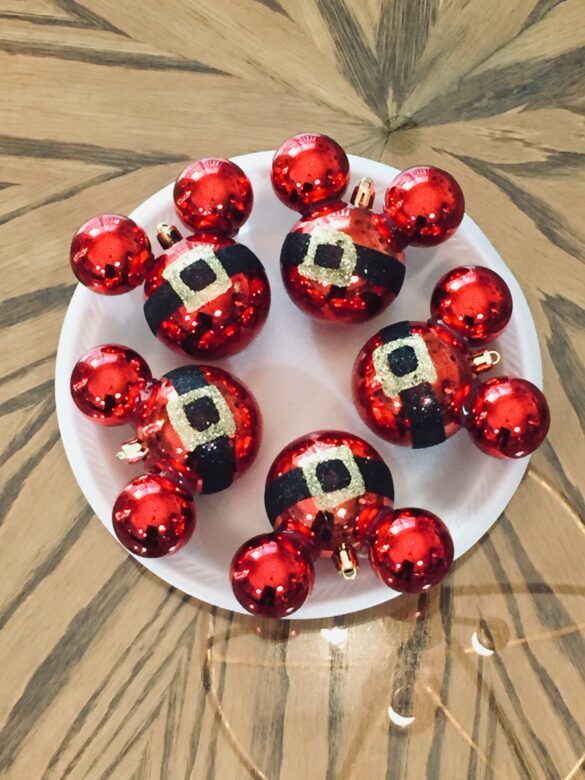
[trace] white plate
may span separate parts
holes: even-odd
[[[469,549],[494,523],[514,495],[529,460],[499,461],[480,453],[463,430],[442,445],[426,450],[411,451],[381,441],[362,423],[351,402],[350,377],[353,360],[366,339],[384,325],[404,319],[423,320],[429,316],[429,298],[436,280],[451,267],[472,262],[493,268],[508,282],[514,299],[514,315],[505,333],[495,345],[504,355],[497,372],[521,376],[541,387],[542,375],[539,346],[532,316],[516,279],[479,228],[467,215],[455,236],[434,250],[407,249],[407,276],[401,294],[391,307],[373,320],[355,327],[317,323],[300,312],[287,297],[280,279],[279,256],[281,245],[296,216],[275,198],[268,178],[273,152],[265,151],[234,158],[251,179],[256,199],[251,217],[238,239],[255,251],[266,267],[272,287],[272,307],[267,324],[254,343],[237,356],[220,363],[250,386],[262,409],[265,426],[264,441],[255,465],[236,483],[223,493],[197,498],[197,529],[185,549],[166,559],[139,559],[144,566],[178,589],[216,606],[243,612],[231,591],[227,570],[234,551],[246,538],[271,529],[263,507],[264,478],[274,457],[290,440],[316,429],[334,428],[351,431],[369,440],[387,460],[395,477],[396,507],[411,505],[429,508],[445,520],[453,536],[457,558]],[[171,352],[150,333],[142,313],[142,289],[120,297],[97,296],[79,284],[71,300],[60,337],[56,366],[56,401],[61,437],[73,472],[92,509],[112,534],[111,509],[118,491],[142,468],[121,463],[113,456],[119,443],[133,434],[129,427],[105,429],[82,418],[69,394],[70,373],[79,356],[95,345],[110,342],[128,344],[146,358],[155,376],[190,361]],[[366,563],[355,582],[343,582],[328,560],[317,561],[315,590],[293,618],[322,618],[360,610],[383,602],[398,595],[380,583]],[[156,248],[155,226],[162,221],[178,224],[172,201],[172,184],[146,199],[130,216],[146,229]],[[351,155],[352,186],[363,176],[370,176],[376,184],[378,205],[396,169]]]

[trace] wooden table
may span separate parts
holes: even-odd
[[[340,778],[502,778],[581,778],[585,741],[585,626],[583,505],[585,342],[583,338],[585,155],[585,6],[582,0],[164,0],[153,1],[0,0],[0,231],[2,251],[1,513],[0,775],[19,780],[43,778]],[[509,508],[492,531],[461,561],[443,587],[421,598],[406,597],[367,612],[321,622],[261,623],[195,602],[156,580],[115,545],[88,508],[70,472],[59,438],[53,400],[53,367],[60,326],[74,286],[67,258],[70,237],[79,224],[95,213],[130,210],[147,195],[174,178],[185,161],[204,155],[231,155],[273,147],[286,137],[311,128],[331,134],[350,151],[404,167],[422,161],[448,168],[461,180],[470,212],[522,282],[538,326],[553,417],[551,432]]]

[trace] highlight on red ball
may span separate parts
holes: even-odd
[[[510,320],[513,308],[512,296],[508,286],[502,277],[490,268],[472,265],[466,265],[451,269],[437,282],[431,297],[431,315],[459,335],[467,339],[470,344],[486,344],[492,342],[503,332]]]
[[[314,581],[314,570],[311,558],[305,548],[290,537],[271,533],[256,536],[244,543],[235,554],[231,563],[230,574],[233,592],[240,604],[250,613],[266,618],[285,618],[300,608],[305,601],[312,589]]]
[[[117,537],[126,549],[139,557],[156,558],[175,553],[187,543],[195,529],[195,507],[191,494],[177,482],[164,475],[158,474],[144,474],[130,481],[119,494],[113,507],[112,516],[113,527]]]
[[[251,212],[254,198],[251,182],[242,169],[232,161],[221,158],[203,158],[188,165],[178,176],[175,183],[173,195],[176,211],[181,220],[194,231],[203,231],[216,232],[227,237],[233,237],[247,220]]]
[[[338,143],[326,135],[310,133],[305,133],[288,138],[276,151],[272,163],[271,179],[275,194],[287,207],[305,213],[318,204],[341,198],[349,183],[349,163],[346,153]]]
[[[403,171],[397,175],[388,188],[385,195],[385,211],[397,227],[407,238],[410,244],[422,247],[433,247],[448,239],[460,225],[465,211],[465,202],[462,190],[452,175],[441,169],[431,166],[418,166]]]
[[[73,237],[70,249],[70,259],[72,270],[79,281],[94,292],[106,295],[118,295],[130,291],[143,283],[153,257],[149,240],[144,230],[128,217],[118,215],[106,214],[91,219],[79,228]]]
[[[538,387],[525,379],[505,377],[495,377],[487,381],[476,389],[466,405],[466,426],[475,444],[486,454],[501,458],[521,458],[529,455],[539,447],[546,437],[550,424],[550,414],[548,404],[544,395]]]
[[[70,385],[71,396],[77,407],[86,417],[99,424],[106,426],[114,426],[126,424],[133,421],[142,392],[153,376],[146,362],[138,353],[126,346],[115,344],[107,344],[93,348],[78,360],[71,374]]]
[[[381,514],[371,530],[371,541],[369,549],[370,563],[381,580],[390,587],[403,593],[419,593],[439,584],[449,573],[454,557],[454,548],[452,538],[447,526],[440,518],[427,510],[418,508],[401,508],[393,512],[387,510]]]

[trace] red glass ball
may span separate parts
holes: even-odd
[[[390,587],[401,592],[416,593],[424,591],[441,582],[449,572],[454,556],[453,542],[448,528],[440,518],[427,510],[415,508],[403,508],[392,512],[386,512],[374,526],[372,540],[370,546],[370,561],[373,569],[384,583]]]
[[[156,474],[145,474],[134,479],[126,485],[117,498],[113,508],[112,519],[114,530],[119,540],[130,552],[142,557],[155,558],[176,552],[190,539],[195,528],[195,509],[192,496],[179,484],[165,476]]]
[[[329,208],[316,210],[295,224],[284,243],[281,254],[281,273],[286,288],[293,302],[306,313],[318,319],[344,323],[361,322],[373,317],[389,305],[400,291],[405,274],[404,255],[395,240],[395,233],[385,217],[369,210],[339,202]]]
[[[482,451],[495,457],[519,458],[529,455],[539,447],[548,433],[550,422],[550,414],[548,404],[544,395],[538,388],[527,380],[505,377],[497,377],[488,380],[478,388],[469,401],[466,420],[466,426],[473,440]]]
[[[227,487],[249,467],[257,455],[262,435],[262,421],[259,408],[252,394],[239,380],[220,368],[201,365],[187,365],[169,372],[160,381],[155,383],[140,407],[136,424],[136,435],[146,453],[146,462],[150,467],[178,475],[198,493],[216,492]]]
[[[370,526],[382,509],[392,507],[394,493],[391,472],[377,451],[360,437],[342,431],[318,431],[296,439],[278,454],[268,472],[265,489],[265,505],[270,522],[277,531],[289,534],[304,544],[315,555],[331,556],[343,543],[359,549]]]
[[[474,377],[469,353],[464,343],[440,324],[417,322],[400,322],[382,329],[366,342],[355,361],[352,378],[354,403],[364,422],[378,435],[395,444],[415,448],[423,448],[438,444],[451,436],[460,428],[463,402],[470,393]]]
[[[201,232],[169,247],[154,263],[145,283],[144,290],[146,298],[144,309],[149,326],[156,336],[175,350],[198,358],[230,356],[241,350],[255,338],[267,319],[271,301],[270,286],[265,270],[259,259],[247,248],[216,232],[206,233]]]
[[[247,611],[263,617],[278,618],[287,617],[301,607],[312,589],[314,581],[314,568],[310,557],[304,548],[290,539],[276,534],[263,534],[250,539],[239,548],[232,561],[230,570],[233,592],[239,602]]]
[[[464,196],[460,187],[454,178],[448,173],[438,168],[427,166],[419,166],[400,172],[388,188],[385,195],[385,209],[399,230],[403,232],[411,244],[417,246],[430,247],[440,244],[453,234],[463,219],[465,208]]]
[[[253,191],[250,181],[242,169],[230,160],[219,158],[203,158],[187,166],[179,175],[175,184],[173,194],[177,215],[194,230],[216,231],[225,236],[234,236],[249,217],[253,204]]]
[[[301,134],[288,139],[276,150],[272,165],[271,179],[275,194],[287,206],[301,212],[307,212],[317,204],[341,197],[347,188],[349,181],[349,161],[342,147],[329,137],[321,134]]]
[[[499,336],[508,324],[512,314],[513,303],[511,294],[507,284],[497,273],[488,268],[477,266],[462,266],[453,269],[444,275],[435,286],[431,300],[431,315],[443,323],[473,344],[489,343]]]
[[[94,292],[107,295],[118,295],[129,291],[140,285],[145,279],[152,256],[150,242],[144,230],[128,217],[117,215],[104,215],[93,218],[80,227],[73,238],[70,250],[70,259],[72,270],[79,281]]]
[[[95,347],[78,360],[72,372],[70,386],[72,398],[80,411],[95,422],[105,426],[115,426],[132,422],[143,389],[151,378],[151,371],[142,357],[130,348],[115,343]]]

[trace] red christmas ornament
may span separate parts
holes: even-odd
[[[431,315],[474,345],[489,343],[498,337],[507,325],[511,317],[513,305],[511,293],[505,281],[495,272],[488,268],[477,266],[462,266],[453,269],[444,275],[435,286],[431,300]]]
[[[145,316],[152,332],[171,347],[195,357],[225,357],[239,351],[252,341],[265,323],[270,307],[270,288],[264,267],[252,251],[219,232],[200,232],[183,240],[176,228],[164,225],[159,228],[159,240],[167,250],[154,263],[145,283]]]
[[[294,225],[283,245],[281,253],[281,273],[286,288],[293,302],[306,313],[318,319],[347,323],[364,321],[376,315],[390,304],[400,291],[405,275],[404,257],[393,230],[384,216],[373,213],[370,209],[339,202],[335,206],[320,209],[304,217]]]
[[[181,485],[165,476],[154,474],[145,474],[134,479],[126,485],[119,495],[113,507],[112,520],[115,533],[120,541],[130,552],[142,557],[155,558],[176,552],[190,539],[195,527],[195,509],[192,497]]]
[[[470,392],[474,378],[473,356],[462,341],[439,324],[419,322],[400,322],[384,328],[367,341],[357,357],[353,370],[353,394],[355,404],[364,422],[381,437],[396,444],[416,448],[428,447],[441,442],[453,435],[460,427],[462,406]]]
[[[457,182],[449,173],[431,166],[419,166],[403,171],[396,176],[387,190],[385,197],[385,210],[398,229],[404,233],[410,243],[416,246],[431,247],[440,244],[453,234],[463,219],[465,208],[464,196]]]
[[[277,196],[287,205],[304,213],[286,238],[281,251],[281,273],[286,288],[293,302],[306,313],[319,319],[340,322],[359,322],[371,318],[392,302],[402,286],[405,270],[404,266],[403,243],[385,216],[373,213],[371,209],[375,194],[371,180],[363,179],[353,193],[351,205],[340,199],[348,184],[349,167],[346,155],[338,144],[325,136],[303,135],[288,140],[275,154],[272,171],[272,181]]]
[[[454,556],[453,542],[447,526],[440,518],[427,510],[415,508],[402,508],[394,512],[386,511],[378,520],[372,530],[372,539],[369,550],[371,565],[382,581],[390,587],[402,592],[417,593],[427,590],[442,581],[449,572]]]
[[[274,618],[287,617],[302,605],[312,589],[314,580],[314,568],[310,557],[305,549],[290,538],[274,534],[262,534],[249,540],[238,549],[231,563],[231,579],[233,591],[238,601],[247,611],[260,616]]]
[[[152,376],[149,367],[141,356],[128,347],[114,344],[107,344],[94,348],[78,360],[71,375],[70,386],[72,398],[80,411],[95,422],[105,426],[112,426],[130,423],[133,419],[142,391]]]
[[[358,553],[370,525],[383,508],[392,508],[394,491],[391,473],[377,451],[358,436],[338,431],[319,431],[302,437],[289,444],[275,459],[267,476],[265,491],[265,505],[269,519],[276,531],[290,535],[306,546],[312,555],[332,556],[337,567],[348,580],[356,576]]]
[[[129,291],[140,285],[145,279],[152,256],[150,242],[144,230],[128,217],[117,215],[104,215],[93,218],[80,227],[73,238],[70,250],[70,258],[72,270],[79,281],[94,292],[109,295],[118,295]]]
[[[187,166],[179,175],[175,184],[173,196],[178,216],[195,231],[217,232],[225,237],[234,236],[249,217],[253,204],[253,193],[251,184],[245,173],[234,163],[229,160],[220,158],[203,158]]]
[[[136,438],[126,443],[119,454],[119,458],[134,462],[145,460],[149,468],[169,473],[180,478],[198,493],[213,493],[226,488],[250,466],[259,449],[262,427],[260,411],[252,394],[242,383],[227,372],[216,367],[187,365],[165,374],[160,381],[154,382],[140,407],[136,422]]]
[[[466,426],[473,440],[482,451],[495,457],[520,458],[529,455],[539,447],[547,435],[550,423],[550,414],[545,396],[535,385],[523,379],[506,377],[497,377],[489,380],[479,387],[469,401],[469,407],[466,419]]]
[[[271,179],[275,194],[286,206],[304,213],[309,211],[317,204],[341,198],[349,183],[349,163],[345,151],[332,139],[322,134],[301,134],[288,139],[277,150],[273,159]]]

